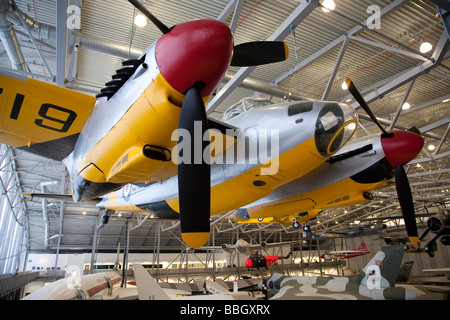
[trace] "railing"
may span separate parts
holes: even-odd
[[[18,290],[22,287],[39,277],[39,272],[27,272],[25,273],[19,273],[15,275],[7,274],[9,275],[0,275],[0,300],[12,293]]]

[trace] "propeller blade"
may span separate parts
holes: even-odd
[[[419,240],[422,241],[425,236],[430,232],[431,228],[427,228],[422,235]]]
[[[170,32],[170,28],[169,28],[165,25],[158,19],[149,12],[146,7],[141,4],[138,0],[129,0],[130,3],[143,14],[160,30],[163,34],[168,34],[166,33]]]
[[[231,66],[240,67],[244,67],[261,65],[266,64],[283,61],[288,58],[289,52],[287,45],[283,42],[271,41],[258,41],[256,42],[250,42],[241,44],[234,47],[233,57],[231,62]]]
[[[398,197],[400,204],[402,212],[405,225],[409,239],[413,244],[419,243],[418,233],[417,228],[415,217],[414,206],[410,187],[408,179],[402,165],[398,165],[395,169],[395,180]]]
[[[204,149],[208,146],[209,141],[203,141],[203,133],[208,130],[208,121],[203,100],[201,94],[201,87],[195,85],[187,91],[181,110],[179,124],[178,128],[187,130],[191,139],[188,149],[179,150],[185,156],[184,152],[191,152],[187,157],[187,161],[183,161],[178,164],[178,181],[180,220],[181,231],[183,239],[187,245],[197,249],[207,243],[210,233],[210,165],[206,163],[203,154]]]
[[[376,125],[378,126],[385,135],[389,135],[386,131],[381,125],[373,113],[365,100],[362,96],[359,91],[353,83],[351,79],[350,78],[346,78],[345,82],[350,93],[352,94],[355,99],[365,111]]]
[[[434,250],[433,250],[436,244],[435,244],[437,240],[441,235],[442,234],[437,234],[432,238],[425,247],[424,249],[430,257],[434,257]]]

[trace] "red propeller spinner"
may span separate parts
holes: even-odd
[[[156,48],[156,59],[161,72],[163,76],[174,89],[181,93],[185,93],[187,89],[191,88],[197,82],[203,82],[205,85],[201,92],[203,97],[210,95],[221,80],[230,64],[233,53],[234,46],[232,33],[228,26],[221,22],[215,20],[201,19],[178,24],[169,32],[165,34],[157,41]]]
[[[394,167],[408,163],[418,155],[422,149],[424,144],[424,140],[423,137],[416,133],[408,131],[398,131],[388,131],[389,136],[381,139],[383,151],[390,165]]]

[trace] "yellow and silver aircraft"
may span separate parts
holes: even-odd
[[[211,159],[211,216],[230,211],[269,195],[284,184],[311,171],[323,163],[342,147],[353,134],[356,128],[356,113],[348,105],[331,102],[315,101],[287,102],[275,104],[270,100],[260,99],[244,99],[224,112],[223,119],[225,123],[239,129],[238,141]],[[165,180],[152,182],[148,184],[130,184],[119,190],[104,196],[97,206],[112,211],[148,211],[163,219],[178,219],[179,174]],[[279,155],[267,161],[261,160],[260,152],[247,152],[241,157],[229,163],[226,160],[239,154],[240,141],[248,140],[247,149],[264,149],[261,145],[268,141],[264,131],[275,130],[279,139]],[[193,201],[200,201],[201,198],[194,198]]]
[[[281,186],[269,195],[251,204],[239,208],[236,221],[240,223],[278,223],[288,225],[293,224],[295,228],[318,216],[323,210],[350,206],[370,201],[374,198],[370,192],[387,184],[394,176],[398,196],[409,239],[413,243],[419,243],[412,196],[408,180],[403,165],[415,158],[423,148],[424,140],[416,128],[406,132],[395,130],[387,132],[376,122],[383,131],[381,134],[375,134],[349,141],[341,150],[315,169],[301,177]],[[370,112],[364,100],[359,94],[351,81],[347,79],[351,92],[362,106]]]
[[[296,103],[255,109],[228,121],[241,130],[207,118],[204,106],[230,66],[253,66],[286,60],[288,52],[284,42],[253,42],[235,45],[229,26],[215,20],[201,19],[182,23],[170,28],[157,19],[138,0],[128,0],[156,25],[163,34],[139,59],[126,61],[96,98],[47,83],[24,77],[0,75],[0,142],[63,162],[70,174],[74,200],[78,202],[95,199],[129,184],[146,184],[153,196],[145,203],[152,203],[151,207],[165,206],[179,215],[183,239],[189,246],[198,247],[206,243],[209,238],[209,215],[245,205],[267,195],[279,186],[312,170],[338,151],[353,134],[356,122],[354,109],[345,104],[321,102]],[[262,158],[256,155],[236,157],[240,141],[254,137],[263,144],[264,130],[274,130],[279,139],[271,140],[266,145],[280,143],[277,154]],[[206,151],[211,139],[215,139],[217,145],[223,146],[224,135],[214,133],[213,128],[233,132],[232,147],[228,147],[227,156],[236,151],[229,159],[237,159],[233,164],[211,164],[211,157],[216,162],[220,147]],[[112,204],[117,195],[113,193],[109,198]]]
[[[383,132],[350,141],[334,153],[330,152],[326,160],[319,161],[319,157],[325,157],[324,150],[330,150],[330,143],[334,143],[337,139],[326,140],[322,126],[316,127],[323,122],[320,115],[328,114],[332,108],[345,109],[345,105],[338,105],[334,103],[313,101],[270,104],[270,100],[259,100],[245,99],[225,112],[223,117],[225,122],[246,131],[254,126],[261,128],[280,128],[280,146],[294,152],[295,146],[289,143],[289,139],[310,139],[314,136],[320,155],[308,148],[306,143],[295,143],[302,148],[286,162],[280,160],[280,171],[283,175],[285,166],[294,166],[300,169],[299,177],[288,182],[281,175],[248,176],[249,169],[238,165],[215,164],[211,165],[212,175],[212,214],[222,213],[238,208],[237,221],[243,223],[270,223],[293,224],[296,228],[319,215],[322,210],[353,205],[373,200],[370,192],[384,185],[394,178],[405,224],[411,242],[418,243],[418,238],[412,194],[403,166],[417,156],[424,144],[424,138],[416,131],[385,131],[377,121],[351,81],[348,79],[349,89]],[[103,198],[98,206],[108,210],[150,211],[160,218],[174,219],[179,215],[171,206],[172,199],[177,197],[177,175],[170,179],[147,186],[130,185]],[[349,120],[344,128],[350,131],[340,137],[342,145],[352,133],[353,120]],[[329,141],[326,148],[320,149],[319,141]],[[298,124],[305,125],[300,133],[295,129]],[[313,161],[315,165],[305,167],[308,161]],[[247,200],[247,205],[237,206]],[[292,168],[289,172],[294,173]]]
[[[285,183],[273,183],[274,176],[265,176],[253,177],[253,185],[234,178],[239,172],[249,172],[245,169],[240,171],[236,165],[212,165],[212,185],[213,195],[212,214],[217,214],[238,208],[237,221],[241,223],[270,223],[293,224],[296,228],[319,215],[322,210],[353,205],[373,200],[370,192],[386,184],[394,177],[407,231],[411,242],[418,243],[417,228],[411,191],[403,166],[417,156],[422,149],[424,140],[417,131],[400,131],[396,130],[387,132],[383,128],[383,133],[352,140],[332,155],[312,169],[304,167],[306,158],[312,151],[302,144],[303,151],[310,150],[305,153],[298,153],[295,158],[291,158],[291,164],[301,167],[302,176]],[[245,131],[257,123],[260,128],[270,127],[279,129],[286,133],[280,141],[287,142],[290,135],[303,136],[322,134],[319,128],[297,132],[288,128],[292,120],[302,119],[301,123],[321,123],[320,117],[315,120],[318,114],[324,114],[326,109],[336,104],[323,102],[294,102],[271,105],[270,101],[245,99],[224,113],[224,121]],[[170,179],[147,186],[130,185],[103,198],[98,206],[109,210],[150,211],[158,217],[171,219],[178,218],[178,213],[169,205],[176,194],[177,176]],[[371,112],[352,83],[348,80],[351,91],[370,116]],[[225,192],[219,195],[214,193],[215,188],[223,184],[230,186],[225,189],[217,189]],[[239,208],[236,204],[255,199],[259,199]],[[271,184],[267,189],[264,183]],[[261,114],[268,115],[261,119]],[[374,121],[381,127],[374,116]],[[274,110],[279,110],[278,116]]]

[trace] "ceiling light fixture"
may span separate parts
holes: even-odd
[[[135,25],[142,28],[146,26],[147,24],[147,19],[144,15],[140,14],[139,14],[135,17],[134,21]]]
[[[324,0],[322,3],[322,10],[325,12],[333,11],[335,8],[335,2],[332,0]]]
[[[432,47],[431,43],[427,42],[422,42],[422,43],[420,47],[420,52],[422,53],[426,53],[432,50],[433,46]]]
[[[402,107],[402,110],[406,110],[410,109],[411,105],[407,102],[405,102]]]

